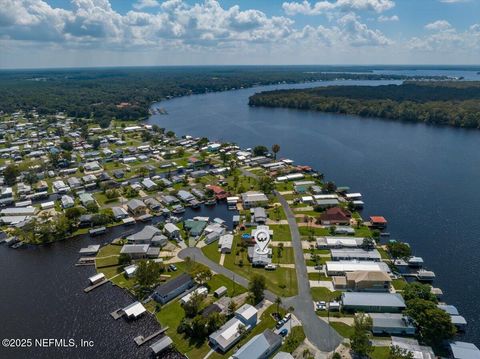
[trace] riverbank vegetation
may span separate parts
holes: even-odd
[[[343,114],[350,114],[365,117],[376,117],[399,121],[420,122],[431,124],[470,128],[480,128],[480,82],[430,81],[408,81],[401,85],[363,86],[333,86],[294,90],[280,90],[258,93],[250,97],[249,104],[253,106],[280,107]]]
[[[0,71],[0,109],[6,113],[12,113],[19,110],[28,111],[35,109],[41,115],[53,115],[63,111],[69,117],[91,118],[104,127],[108,127],[111,119],[128,120],[143,120],[149,115],[149,108],[152,103],[166,98],[249,87],[257,85],[267,85],[281,83],[296,83],[342,79],[361,80],[378,80],[382,79],[397,80],[405,79],[407,76],[393,75],[378,75],[370,73],[336,73],[320,72],[314,67],[283,68],[279,67],[183,67],[157,68],[76,69]]]

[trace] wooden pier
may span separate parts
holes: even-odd
[[[164,333],[170,327],[165,327],[155,332],[149,336],[147,337],[145,337],[141,335],[134,338],[135,343],[139,346],[140,346],[151,340],[156,337]]]
[[[88,266],[95,265],[95,258],[93,257],[81,257],[75,265],[76,266]]]
[[[116,320],[120,318],[124,315],[123,310],[124,309],[120,308],[110,313],[111,316]]]
[[[84,292],[87,293],[93,290],[94,289],[95,289],[108,282],[110,281],[108,279],[104,279],[104,280],[88,287],[84,289]]]

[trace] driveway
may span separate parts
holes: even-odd
[[[307,269],[305,262],[301,238],[295,216],[284,197],[277,193],[277,197],[282,205],[287,217],[291,233],[295,260],[299,294],[294,297],[285,299],[284,304],[295,307],[295,316],[299,319],[303,326],[305,334],[309,341],[322,351],[327,352],[333,351],[342,342],[343,338],[331,327],[317,316],[314,310],[311,294]]]

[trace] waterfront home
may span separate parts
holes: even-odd
[[[120,207],[112,207],[113,217],[114,215],[115,220],[120,220],[128,217],[128,213],[124,208]]]
[[[267,215],[265,209],[261,207],[255,207],[250,210],[251,214],[252,222],[254,222],[258,224],[265,224],[267,220]]]
[[[401,295],[397,293],[378,293],[356,292],[347,292],[342,294],[342,307],[344,311],[380,312],[381,313],[398,313],[403,311],[406,307],[405,301]]]
[[[360,291],[377,292],[389,292],[390,284],[392,280],[387,273],[379,271],[355,271],[345,273],[345,276],[333,276],[332,281],[333,285],[336,290]]]
[[[363,245],[364,238],[356,237],[337,237],[328,236],[324,237],[316,237],[316,247],[319,249],[344,248],[357,248]]]
[[[350,224],[351,216],[350,212],[340,207],[332,207],[323,212],[319,217],[320,223],[323,225],[346,225]]]
[[[144,202],[138,199],[131,199],[126,203],[129,212],[133,214],[135,216],[139,216],[145,214],[147,208]]]
[[[179,190],[177,194],[178,197],[182,202],[187,203],[195,199],[195,198],[190,192],[183,190]]]
[[[284,176],[280,176],[276,178],[276,181],[281,182],[294,181],[299,180],[305,178],[304,174],[300,173],[292,173],[294,174],[289,174]]]
[[[214,193],[214,194],[217,200],[222,200],[228,197],[228,193],[222,188],[218,186],[213,185],[209,185],[205,187],[209,189],[211,189]]]
[[[241,197],[243,205],[244,208],[248,209],[254,207],[260,207],[264,206],[268,204],[268,199],[266,195],[264,193],[260,192],[253,191],[249,191],[242,194]]]
[[[392,346],[395,346],[410,352],[413,354],[413,358],[418,359],[435,359],[436,357],[431,347],[419,345],[419,343],[416,339],[392,336]]]
[[[178,204],[180,201],[175,197],[171,195],[162,195],[164,196],[160,196],[160,200],[163,204],[167,205],[171,205]]]
[[[206,226],[207,226],[207,222],[202,220],[197,220],[187,219],[189,220],[184,221],[184,229],[188,232],[189,236],[194,237],[199,237],[203,232]]]
[[[232,248],[233,244],[234,236],[231,234],[223,234],[219,239],[218,245],[221,253],[231,253]]]
[[[173,343],[172,339],[168,336],[165,335],[160,339],[154,343],[149,347],[155,356],[157,356],[163,352],[171,347]]]
[[[258,312],[256,308],[248,304],[245,304],[235,311],[233,318],[228,321],[220,328],[209,336],[209,340],[212,347],[223,353],[227,351],[240,340],[239,327],[243,327],[247,331],[249,331],[256,326],[257,320],[257,314]]]
[[[161,230],[154,226],[148,225],[143,228],[143,229],[136,233],[126,237],[128,243],[133,244],[149,244],[157,246],[163,246],[167,244],[167,238],[163,235]]]
[[[355,229],[351,227],[347,226],[336,226],[334,229],[334,233],[337,235],[352,235],[352,237],[355,233]]]
[[[162,304],[164,304],[175,298],[181,294],[194,286],[194,282],[192,278],[189,274],[183,273],[178,276],[157,287],[153,294],[153,299]]]
[[[372,320],[372,333],[378,335],[415,335],[416,331],[416,328],[413,322],[409,317],[399,313],[368,313],[368,315]]]
[[[165,223],[164,228],[165,233],[169,239],[180,239],[180,230],[175,224],[171,223]]]
[[[480,350],[475,344],[466,342],[454,341],[449,344],[453,359],[480,359]]]
[[[339,204],[339,203],[338,199],[323,199],[319,200],[315,200],[316,206],[321,209],[325,209],[333,207],[337,207]]]
[[[370,223],[372,227],[380,229],[384,229],[387,225],[388,222],[387,221],[383,216],[371,216],[370,219]]]
[[[150,210],[155,211],[157,211],[161,209],[162,207],[159,201],[158,201],[154,198],[146,198],[144,201],[144,202]]]
[[[325,265],[327,275],[332,276],[342,276],[349,272],[364,271],[378,271],[388,273],[390,273],[390,269],[387,264],[383,262],[365,261],[327,261]]]
[[[264,332],[253,337],[232,355],[233,359],[267,359],[281,346],[282,342],[282,338],[280,335],[276,334],[270,329],[266,329]]]
[[[381,261],[381,256],[377,249],[370,250],[366,250],[359,248],[342,248],[340,249],[331,249],[331,256],[332,260],[336,261],[345,260],[354,260],[375,261]]]
[[[125,244],[122,248],[119,254],[123,254],[127,255],[133,259],[138,259],[147,257],[148,252],[149,248],[149,244]]]
[[[82,228],[91,227],[92,225],[92,223],[93,215],[89,214],[84,214],[79,217],[79,227]]]
[[[222,225],[218,223],[211,223],[205,227],[204,232],[206,235],[204,240],[206,244],[208,244],[212,243],[220,238],[220,236],[226,233],[226,228]]]

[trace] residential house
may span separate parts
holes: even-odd
[[[125,244],[122,248],[120,252],[121,254],[125,254],[130,256],[131,258],[136,259],[143,258],[147,257],[147,255],[149,248],[149,244]]]
[[[124,208],[120,207],[112,207],[113,217],[114,215],[115,220],[120,220],[128,217],[128,213]]]
[[[258,224],[265,224],[267,220],[267,215],[265,209],[261,207],[255,207],[250,210],[252,218],[252,222],[254,222]]]
[[[153,299],[162,304],[164,304],[175,298],[187,290],[194,286],[194,282],[191,276],[185,273],[183,273],[178,276],[157,287],[153,294]]]
[[[342,248],[340,249],[331,249],[331,257],[333,261],[350,260],[375,261],[381,261],[381,256],[377,249],[370,250],[366,250],[359,248]]]
[[[87,206],[90,204],[95,203],[95,199],[93,197],[90,193],[82,193],[80,194],[79,195],[79,199],[81,203],[83,206]]]
[[[180,230],[175,224],[171,223],[165,223],[164,228],[165,234],[166,234],[168,238],[173,239],[180,240]]]
[[[264,332],[253,337],[238,350],[232,355],[233,359],[267,359],[281,346],[282,342],[282,338],[280,335],[276,334],[270,329],[266,329]]]
[[[219,239],[218,245],[221,253],[231,253],[233,242],[234,236],[231,234],[223,234]]]
[[[145,189],[150,191],[155,189],[157,185],[155,184],[157,183],[153,182],[150,178],[145,178],[141,183],[142,185]]]
[[[217,200],[222,200],[227,198],[228,197],[228,193],[222,188],[218,186],[212,185],[208,185],[207,188],[212,190]]]
[[[198,237],[202,234],[204,230],[207,225],[207,221],[187,219],[189,220],[184,221],[184,229],[188,232],[189,236],[194,237]]]
[[[344,248],[357,248],[363,245],[364,238],[358,237],[333,237],[330,236],[326,237],[316,237],[316,247],[319,249]]]
[[[156,246],[163,246],[167,244],[167,238],[162,234],[161,230],[154,226],[148,225],[143,228],[143,229],[136,233],[126,237],[128,243],[135,244],[150,244]]]
[[[346,290],[360,292],[360,291],[379,292],[389,292],[390,284],[392,280],[387,273],[380,271],[355,271],[345,273],[345,276],[335,276],[331,278],[335,289],[340,290]]]
[[[406,307],[405,302],[400,294],[396,293],[377,293],[355,292],[347,292],[342,294],[342,306],[343,310],[348,311],[376,312],[383,313],[398,313],[403,311]]]
[[[241,196],[244,208],[262,207],[268,204],[268,198],[264,193],[260,192],[252,191],[248,191],[250,192],[243,193]]]
[[[378,335],[415,335],[416,331],[416,328],[411,318],[400,313],[368,313],[368,314],[372,320],[372,333]]]
[[[136,216],[142,215],[146,213],[147,208],[144,202],[138,199],[132,199],[127,202],[127,207],[129,212]]]
[[[390,269],[387,264],[383,262],[365,261],[358,261],[355,260],[351,261],[327,261],[325,265],[327,275],[332,276],[342,276],[349,272],[364,271],[378,271],[388,273],[390,273]]]
[[[61,200],[62,208],[65,209],[73,207],[75,205],[75,201],[74,200],[71,196],[65,195],[64,194],[61,198]]]
[[[350,212],[340,207],[333,207],[325,210],[320,216],[320,221],[322,225],[346,225],[350,224],[351,216]]]

